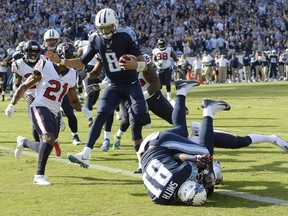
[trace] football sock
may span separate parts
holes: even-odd
[[[37,171],[37,175],[43,175],[45,174],[45,170],[48,158],[53,148],[54,147],[46,142],[42,142],[44,143],[40,143],[39,153],[38,166]]]
[[[203,117],[208,116],[210,116],[212,119],[214,117],[214,113],[211,107],[209,106],[203,109]]]
[[[83,152],[84,159],[85,158],[89,158],[91,154],[92,150],[92,149],[86,146],[86,148],[85,146],[82,152]]]
[[[27,140],[24,140],[23,145],[23,147],[31,149],[36,152],[39,153],[39,151],[41,143],[39,142]]]
[[[110,137],[111,131],[104,131],[104,141],[106,139],[110,140]]]
[[[119,129],[118,130],[116,134],[116,136],[121,138],[121,136],[122,136],[124,132]]]
[[[258,134],[249,134],[248,136],[251,138],[252,142],[252,144],[254,144],[266,142],[273,142],[274,138],[271,136],[262,135]]]

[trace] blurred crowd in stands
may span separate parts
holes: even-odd
[[[97,12],[104,7],[114,8],[118,12],[121,27],[128,26],[135,30],[142,50],[150,54],[152,49],[156,46],[158,38],[164,38],[170,44],[179,55],[184,53],[188,56],[194,56],[205,51],[212,53],[240,53],[245,50],[250,53],[257,51],[276,50],[278,54],[288,48],[288,0],[162,0],[72,0],[1,0],[0,19],[0,48],[5,49],[16,46],[22,41],[26,41],[30,39],[35,39],[42,43],[43,34],[48,28],[53,28],[59,32],[63,41],[84,40],[88,38],[89,31],[94,29],[94,19]]]

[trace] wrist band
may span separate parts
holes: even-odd
[[[65,65],[65,59],[60,59],[60,62],[57,64],[61,65]]]
[[[144,91],[143,93],[145,100],[149,98],[151,96],[148,91]]]
[[[137,66],[136,70],[139,72],[141,72],[145,70],[146,66],[146,62],[137,62]]]
[[[196,157],[191,155],[187,155],[187,159],[186,157],[187,161],[196,162],[197,161]]]

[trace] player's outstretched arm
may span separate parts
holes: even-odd
[[[81,62],[80,58],[65,59],[61,59],[58,55],[50,51],[47,51],[45,54],[46,58],[47,58],[53,62],[57,63],[58,64],[63,65],[67,67],[74,68],[83,68],[85,65]]]

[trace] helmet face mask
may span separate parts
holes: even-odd
[[[26,42],[23,49],[24,54],[27,61],[33,63],[37,62],[39,60],[40,52],[41,54],[41,49],[40,45],[37,41],[31,40],[27,42]]]
[[[115,11],[111,9],[107,8],[100,10],[97,14],[95,18],[95,24],[97,31],[104,39],[108,40],[112,38],[113,34],[117,31],[118,27],[118,23],[119,23],[117,15]]]
[[[162,51],[166,49],[166,43],[164,39],[159,39],[157,43],[158,48]]]

